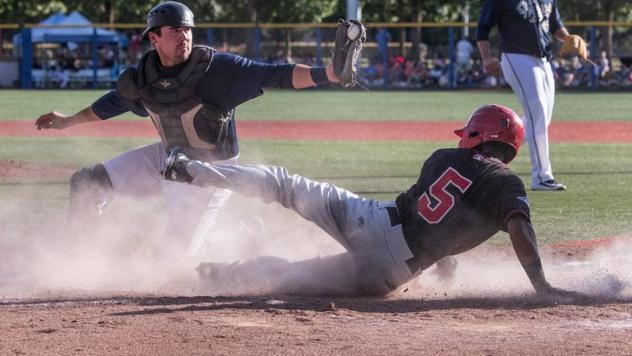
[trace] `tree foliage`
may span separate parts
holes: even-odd
[[[242,1],[226,0],[181,0],[195,12],[197,22],[204,22],[307,22],[330,22],[345,16],[346,0],[246,0]],[[0,19],[2,23],[38,22],[57,11],[71,12],[75,9],[94,22],[140,23],[145,21],[145,15],[150,8],[158,3],[138,0],[98,0],[94,1],[76,0],[0,0]],[[369,22],[408,22],[421,20],[427,22],[462,21],[461,12],[465,3],[469,2],[471,10],[471,18],[476,19],[484,0],[361,0],[363,20]],[[632,5],[629,0],[566,0],[557,2],[565,20],[582,21],[606,21],[610,18],[616,21],[629,21],[632,17]]]

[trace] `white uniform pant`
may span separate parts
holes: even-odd
[[[104,163],[113,186],[114,196],[121,195],[134,198],[139,198],[164,195],[166,201],[167,215],[167,222],[165,231],[161,237],[161,248],[165,251],[183,253],[190,257],[196,256],[215,223],[219,211],[231,194],[230,190],[222,189],[203,189],[192,185],[182,184],[164,180],[161,174],[165,167],[166,153],[164,146],[160,143],[155,143],[126,152]],[[221,163],[235,164],[236,158],[225,161],[217,161]]]
[[[261,264],[250,262],[244,265],[244,274],[253,269],[260,271],[270,265],[270,261],[275,261],[270,268],[276,272],[284,271],[285,275],[278,277],[288,279],[295,283],[312,283],[319,272],[327,273],[327,283],[330,285],[350,283],[354,290],[374,294],[385,294],[411,279],[414,275],[405,262],[413,257],[404,238],[401,223],[392,227],[386,207],[394,206],[394,202],[380,202],[360,197],[351,192],[327,183],[319,183],[297,175],[289,175],[285,168],[272,166],[211,165],[194,161],[186,167],[190,175],[194,177],[193,184],[202,187],[217,187],[230,189],[250,197],[257,197],[266,203],[274,201],[285,207],[293,210],[304,218],[314,223],[340,243],[348,251],[343,254],[303,261],[291,262],[279,259],[261,258]],[[309,271],[315,273],[310,277]],[[288,268],[281,268],[284,264]],[[237,267],[234,272],[239,273]]]
[[[546,59],[523,54],[503,53],[501,59],[501,64],[504,78],[510,85],[522,106],[524,114],[523,120],[525,124],[525,139],[528,145],[530,159],[532,166],[531,174],[533,186],[545,181],[554,179],[549,156],[548,128],[550,124],[553,112],[555,89],[555,84],[550,62]]]

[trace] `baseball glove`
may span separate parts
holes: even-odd
[[[339,78],[343,87],[355,86],[357,83],[357,73],[356,66],[361,54],[362,44],[366,39],[366,29],[363,24],[355,20],[339,20],[336,32],[334,49],[332,49],[334,74]]]
[[[569,35],[564,42],[560,50],[560,55],[563,57],[573,56],[577,56],[585,61],[591,62],[588,56],[587,44],[581,36],[577,35]]]

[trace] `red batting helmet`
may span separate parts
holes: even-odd
[[[514,111],[505,106],[492,104],[483,106],[475,110],[470,116],[464,128],[453,131],[461,138],[458,148],[473,148],[483,143],[492,141],[505,143],[513,148],[513,155],[504,159],[504,163],[509,163],[517,154],[524,137],[524,129],[523,122]]]

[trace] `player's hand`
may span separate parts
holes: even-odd
[[[550,299],[558,303],[566,304],[571,303],[575,303],[589,300],[591,298],[584,294],[577,292],[565,290],[560,288],[556,288],[549,285],[546,286],[537,290],[538,296],[545,298]]]
[[[491,75],[497,75],[501,74],[501,68],[499,60],[495,58],[485,58],[487,59],[483,59],[483,65],[486,73],[490,74]]]
[[[447,283],[452,282],[458,263],[455,257],[450,256],[446,256],[440,260],[436,263],[436,267],[433,271],[432,274],[436,276],[443,282]]]
[[[42,115],[35,121],[35,125],[37,128],[37,130],[48,129],[64,129],[73,125],[72,121],[70,116],[54,111],[46,114]]]

